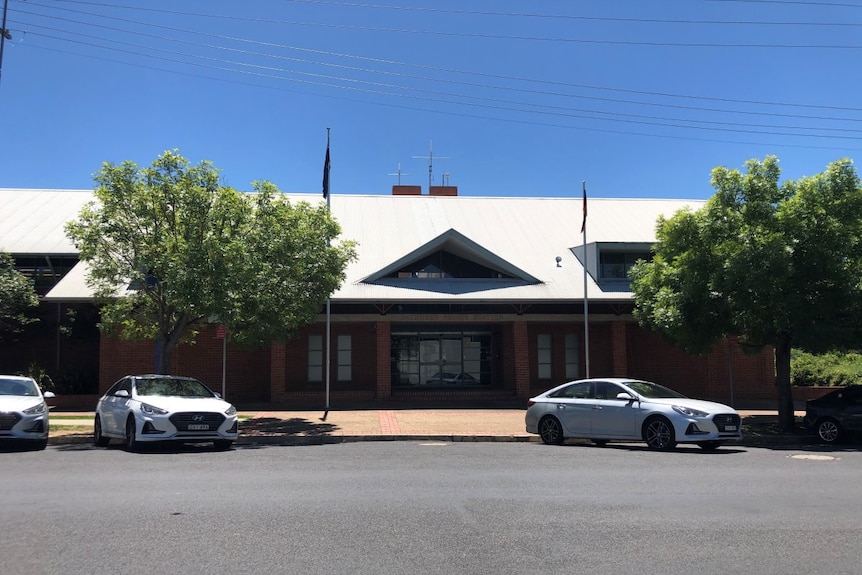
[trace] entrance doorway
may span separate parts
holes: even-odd
[[[468,330],[450,330],[418,331],[392,330],[392,386],[416,386],[436,388],[467,387],[486,385],[491,385],[493,380],[491,370],[491,330],[479,330],[472,328]]]

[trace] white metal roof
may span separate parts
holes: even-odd
[[[0,251],[16,254],[51,255],[76,255],[77,251],[72,243],[66,236],[63,228],[66,221],[75,217],[86,202],[92,199],[92,191],[64,190],[0,189]]]
[[[346,281],[331,299],[336,302],[398,302],[452,300],[465,302],[582,300],[584,296],[583,266],[575,253],[582,253],[582,197],[558,198],[459,196],[332,195],[331,210],[342,227],[342,238],[356,241],[359,258],[348,266]],[[63,224],[77,215],[82,205],[92,198],[92,191],[24,190],[0,190],[0,250],[18,254],[75,254],[74,246],[64,237]],[[669,216],[684,207],[699,208],[705,202],[688,200],[590,198],[588,202],[587,243],[654,243],[656,220],[661,215]],[[478,262],[494,262],[524,280],[398,280],[376,277],[411,254],[421,254],[423,246],[442,241],[441,237],[457,239],[464,250],[474,250]],[[80,263],[48,295],[48,299],[87,299],[91,294],[84,281],[86,268]],[[589,278],[589,297],[610,301],[631,299],[626,290],[603,289]],[[319,194],[286,194],[291,201],[324,202]]]

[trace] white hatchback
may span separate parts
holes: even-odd
[[[43,394],[38,384],[30,377],[6,375],[0,375],[0,440],[11,440],[24,442],[37,449],[42,449],[46,448],[49,432],[49,410],[44,399],[54,397],[53,392],[47,391]]]
[[[111,438],[122,439],[128,450],[134,451],[144,443],[165,441],[195,443],[202,442],[212,442],[217,449],[228,449],[238,436],[237,409],[197,379],[170,375],[130,375],[120,379],[102,396],[97,404],[94,421],[94,443],[98,446],[107,446]]]
[[[621,378],[594,378],[568,382],[530,399],[525,417],[526,431],[539,435],[545,444],[561,444],[568,438],[585,438],[601,445],[611,441],[644,441],[651,449],[666,450],[673,449],[677,443],[694,443],[706,450],[714,450],[724,442],[741,439],[741,418],[737,411],[729,406],[714,402],[692,399],[660,385],[645,381]]]

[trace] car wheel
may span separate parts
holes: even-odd
[[[215,449],[220,451],[229,450],[233,442],[232,440],[214,440],[213,443]]]
[[[136,425],[133,417],[129,417],[126,424],[125,438],[124,438],[126,450],[132,452],[136,451],[139,447],[139,443],[136,438]]]
[[[100,417],[96,416],[94,420],[94,445],[98,447],[106,447],[109,443],[109,438],[105,437],[102,433],[102,427]]]
[[[825,443],[838,443],[841,439],[843,434],[840,424],[834,419],[827,418],[818,422],[816,429],[818,437]]]
[[[563,443],[565,439],[563,433],[562,427],[559,421],[555,417],[549,416],[545,416],[539,423],[539,435],[544,443],[550,445],[559,445]]]
[[[676,445],[675,435],[673,426],[665,417],[655,416],[648,419],[644,424],[642,430],[643,439],[651,449],[664,451],[673,449]]]
[[[722,445],[722,441],[706,441],[698,443],[698,446],[705,451],[714,451],[718,449]]]

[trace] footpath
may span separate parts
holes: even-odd
[[[454,442],[540,442],[538,436],[526,433],[524,425],[524,409],[362,409],[358,410],[302,411],[241,411],[238,444],[255,444],[298,445],[366,441],[403,441],[426,440]],[[729,445],[752,446],[779,445],[817,445],[816,437],[802,428],[793,434],[783,434],[775,431],[776,411],[740,410],[743,420],[744,438],[738,442],[729,442]],[[93,412],[51,412],[49,444],[86,443],[92,441],[93,425]],[[796,412],[798,420],[805,412]]]

